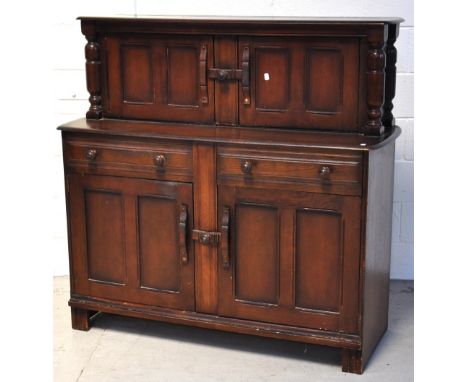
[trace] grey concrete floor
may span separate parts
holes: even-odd
[[[362,376],[341,372],[340,353],[337,349],[201,329],[105,314],[99,317],[89,332],[71,330],[70,310],[67,304],[69,296],[69,277],[56,277],[54,281],[54,380],[58,382],[100,382],[117,381],[134,382],[235,381],[249,382],[276,381],[370,381],[377,382],[396,381],[400,382],[413,381],[413,299],[413,281],[392,281],[391,286],[389,327]]]

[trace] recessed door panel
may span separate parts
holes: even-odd
[[[154,103],[154,86],[152,72],[152,58],[150,45],[130,44],[123,44],[120,51],[122,66],[122,71],[121,75],[122,81],[122,94],[123,102],[128,103]]]
[[[306,111],[314,113],[329,113],[331,114],[340,112],[343,104],[343,76],[344,72],[343,59],[343,54],[339,49],[315,48],[310,48],[305,53],[305,85],[305,105]]]
[[[70,175],[69,213],[71,241],[71,256],[73,272],[72,293],[99,298],[137,303],[179,309],[194,309],[194,262],[192,246],[188,239],[188,233],[193,224],[192,189],[190,184],[106,176],[83,175]]]
[[[353,333],[358,331],[357,311],[358,306],[360,240],[360,197],[329,195],[267,189],[261,190],[243,187],[218,186],[218,222],[221,232],[219,271],[219,292],[218,313],[224,316],[334,331]],[[230,210],[229,220],[225,215]]]
[[[177,200],[173,198],[169,198],[164,196],[143,195],[138,197],[137,202],[138,230],[138,236],[140,283],[140,287],[159,291],[180,292],[180,259],[177,238],[178,229],[177,212]]]
[[[197,47],[193,45],[166,45],[167,79],[167,99],[169,105],[180,106],[198,107],[198,103],[199,89],[197,89],[198,77],[198,64]]]
[[[278,111],[282,110],[286,111],[289,107],[290,93],[290,63],[291,55],[289,49],[274,47],[266,47],[257,48],[255,57],[256,63],[256,90],[255,94],[256,108],[262,110],[274,110]]]
[[[274,206],[265,205],[240,203],[235,206],[236,226],[236,234],[235,279],[236,299],[250,303],[263,304],[277,304],[279,288],[279,249],[278,230],[279,226],[278,211]]]
[[[124,223],[124,213],[123,196],[121,193],[109,190],[99,190],[85,189],[84,193],[86,236],[87,268],[88,279],[105,283],[115,283],[124,285],[126,281]]]
[[[296,213],[295,227],[296,241],[295,272],[296,276],[295,293],[295,306],[299,308],[340,313],[342,282],[342,216],[340,212],[316,209],[298,209]]]

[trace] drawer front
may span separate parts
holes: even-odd
[[[300,152],[289,150],[267,149],[248,149],[237,147],[222,146],[218,148],[217,161],[217,176],[218,184],[237,186],[246,186],[256,188],[275,188],[345,195],[361,195],[362,159],[361,154],[357,153],[334,150],[321,150]]]
[[[157,141],[148,142],[105,139],[107,140],[73,138],[65,140],[64,145],[65,164],[68,169],[73,172],[92,174],[113,175],[154,179],[185,181],[191,182],[192,178],[192,148],[190,144],[173,143]]]

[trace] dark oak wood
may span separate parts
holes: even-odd
[[[195,177],[194,190],[195,222],[195,228],[209,232],[216,231],[217,227],[216,185],[216,173],[215,146],[212,144],[195,144],[194,149]],[[204,244],[199,241],[195,242],[196,254],[196,286],[195,290],[196,296],[196,312],[217,314],[218,297],[217,286],[217,273],[218,261],[216,247]]]
[[[71,314],[72,328],[78,330],[87,331],[91,328],[90,327],[89,311],[85,309],[75,307],[71,307]]]
[[[128,121],[112,119],[91,120],[87,119],[78,119],[59,126],[59,130],[75,134],[82,133],[91,138],[96,139],[100,136],[108,138],[112,136],[149,139],[154,143],[158,139],[184,142],[188,141],[206,143],[222,143],[241,144],[247,147],[278,147],[295,149],[296,148],[306,148],[317,149],[321,153],[323,149],[359,151],[363,152],[376,149],[397,138],[401,134],[401,130],[397,125],[381,136],[367,136],[359,134],[347,134],[316,131],[308,131],[285,129],[278,129],[219,126],[214,127],[208,125],[139,121]]]
[[[103,116],[107,117],[171,121],[210,123],[214,121],[214,81],[207,82],[205,72],[207,67],[213,65],[213,38],[208,36],[192,36],[188,37],[172,36],[146,36],[142,37],[112,35],[100,38],[105,47],[107,68],[103,69],[108,78],[106,85]]]
[[[215,81],[215,97],[216,101],[215,106],[215,119],[217,124],[226,125],[238,125],[238,81]],[[235,69],[237,66],[238,57],[237,46],[237,38],[230,36],[216,36],[214,48],[216,53],[214,60],[214,64],[216,68],[225,69]]]
[[[80,309],[98,309],[103,312],[150,319],[172,323],[245,334],[281,339],[285,339],[293,341],[341,348],[354,349],[360,348],[360,341],[358,335],[303,328],[289,325],[280,325],[242,319],[226,318],[215,315],[189,311],[180,311],[152,306],[150,307],[144,305],[132,303],[122,303],[117,301],[86,297],[74,294],[70,297],[69,304],[72,307],[80,307]]]
[[[133,139],[111,139],[92,137],[80,135],[70,135],[64,134],[64,152],[67,159],[66,164],[68,171],[81,174],[112,175],[131,177],[191,182],[193,178],[192,151],[192,146],[187,144],[159,141],[155,142]]]
[[[320,329],[354,333],[358,331],[357,313],[358,302],[360,239],[360,199],[356,197],[346,197],[265,189],[259,190],[243,187],[224,187],[218,187],[218,212],[227,206],[231,212],[230,241],[231,267],[219,267],[219,299],[218,314],[229,317],[234,317]],[[218,220],[222,225],[222,214]]]
[[[235,186],[245,186],[263,189],[269,188],[316,192],[347,195],[360,195],[362,190],[361,180],[362,176],[362,158],[360,153],[342,150],[329,150],[325,152],[319,152],[315,150],[279,150],[275,148],[249,148],[238,146],[218,146],[217,167],[217,183]]]
[[[358,374],[362,374],[364,365],[362,361],[362,352],[358,350],[352,349],[342,349],[342,372],[348,372]]]
[[[252,102],[240,105],[240,124],[246,126],[292,126],[304,128],[343,130],[358,130],[356,117],[359,93],[354,90],[358,86],[359,42],[357,38],[332,39],[328,38],[280,38],[276,37],[262,38],[246,38],[239,40],[239,51],[245,46],[249,46],[251,53],[251,84]],[[244,96],[240,94],[240,102]]]
[[[387,105],[385,118],[389,119],[394,62],[393,45],[401,19],[347,19],[323,20],[311,18],[281,19],[256,18],[250,19],[221,18],[208,20],[203,18],[169,19],[156,18],[82,18],[82,30],[89,42],[86,49],[88,87],[91,105],[88,118],[104,117],[223,124],[236,124],[258,126],[298,127],[306,129],[322,129],[340,131],[360,131],[370,135],[383,135],[382,110],[385,97]],[[358,122],[358,107],[365,98],[367,107],[367,122],[363,129]],[[359,87],[362,66],[366,63],[367,89]],[[390,38],[388,71],[385,64],[385,46],[390,32]],[[385,72],[391,77],[387,82],[390,89],[385,95]],[[237,105],[233,98],[237,88],[239,96]],[[100,60],[101,50],[105,51],[102,65]],[[364,43],[368,48],[367,53],[360,48]]]
[[[364,133],[371,135],[381,135],[384,131],[384,127],[382,121],[382,110],[384,102],[385,90],[385,46],[388,34],[388,25],[381,30],[373,32],[367,39],[368,46],[367,61],[367,122],[365,126]]]
[[[92,119],[98,119],[102,117],[101,76],[101,48],[97,40],[96,32],[93,24],[89,23],[82,23],[82,31],[88,42],[85,47],[86,67],[86,71],[87,89],[90,94],[89,100],[90,104],[90,107],[85,117]]]
[[[395,120],[392,113],[393,107],[392,101],[395,95],[397,70],[395,65],[397,60],[397,51],[394,45],[399,33],[399,24],[391,24],[389,27],[389,33],[387,41],[385,53],[386,53],[385,82],[385,100],[382,121],[383,125],[388,129],[395,125]]]
[[[220,330],[270,337],[342,348],[342,371],[361,373],[387,327],[394,147],[400,131],[392,116],[395,85],[396,40],[401,19],[233,18],[226,17],[150,18],[81,18],[82,32],[88,40],[85,51],[90,107],[86,117],[58,127],[62,131],[70,256],[72,328],[89,331],[94,312],[106,312]]]
[[[194,262],[192,245],[188,249],[188,261],[184,261],[179,250],[179,219],[181,207],[185,206],[188,215],[193,216],[191,184],[170,182],[160,182],[138,179],[103,176],[71,174],[69,178],[69,211],[71,232],[71,259],[73,271],[73,292],[98,297],[183,309],[194,309]],[[186,224],[191,225],[188,218]]]
[[[363,338],[362,357],[363,366],[367,361],[387,328],[388,320],[389,286],[391,242],[393,200],[393,188],[394,166],[395,143],[393,142],[380,149],[368,152],[364,157],[367,164],[366,176],[368,180],[365,195],[367,202],[363,215],[363,229],[365,229],[365,242],[362,267],[362,314],[362,334]]]

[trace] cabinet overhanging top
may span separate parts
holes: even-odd
[[[249,34],[255,34],[274,35],[278,33],[286,35],[305,35],[309,34],[326,35],[368,35],[369,31],[386,29],[390,25],[394,25],[398,28],[403,19],[397,17],[375,18],[320,17],[285,17],[259,16],[251,17],[217,16],[163,16],[142,15],[138,16],[118,16],[114,17],[86,16],[77,17],[82,23],[83,32],[89,28],[93,31],[145,33],[183,33],[234,34],[238,35]]]
[[[172,22],[189,23],[214,23],[221,22],[229,24],[249,23],[253,24],[325,24],[379,24],[383,23],[390,24],[401,24],[405,19],[398,17],[315,17],[293,16],[200,16],[160,15],[119,15],[110,17],[94,16],[81,16],[76,19],[80,20],[101,21],[124,21],[131,22],[144,21],[160,23]]]

